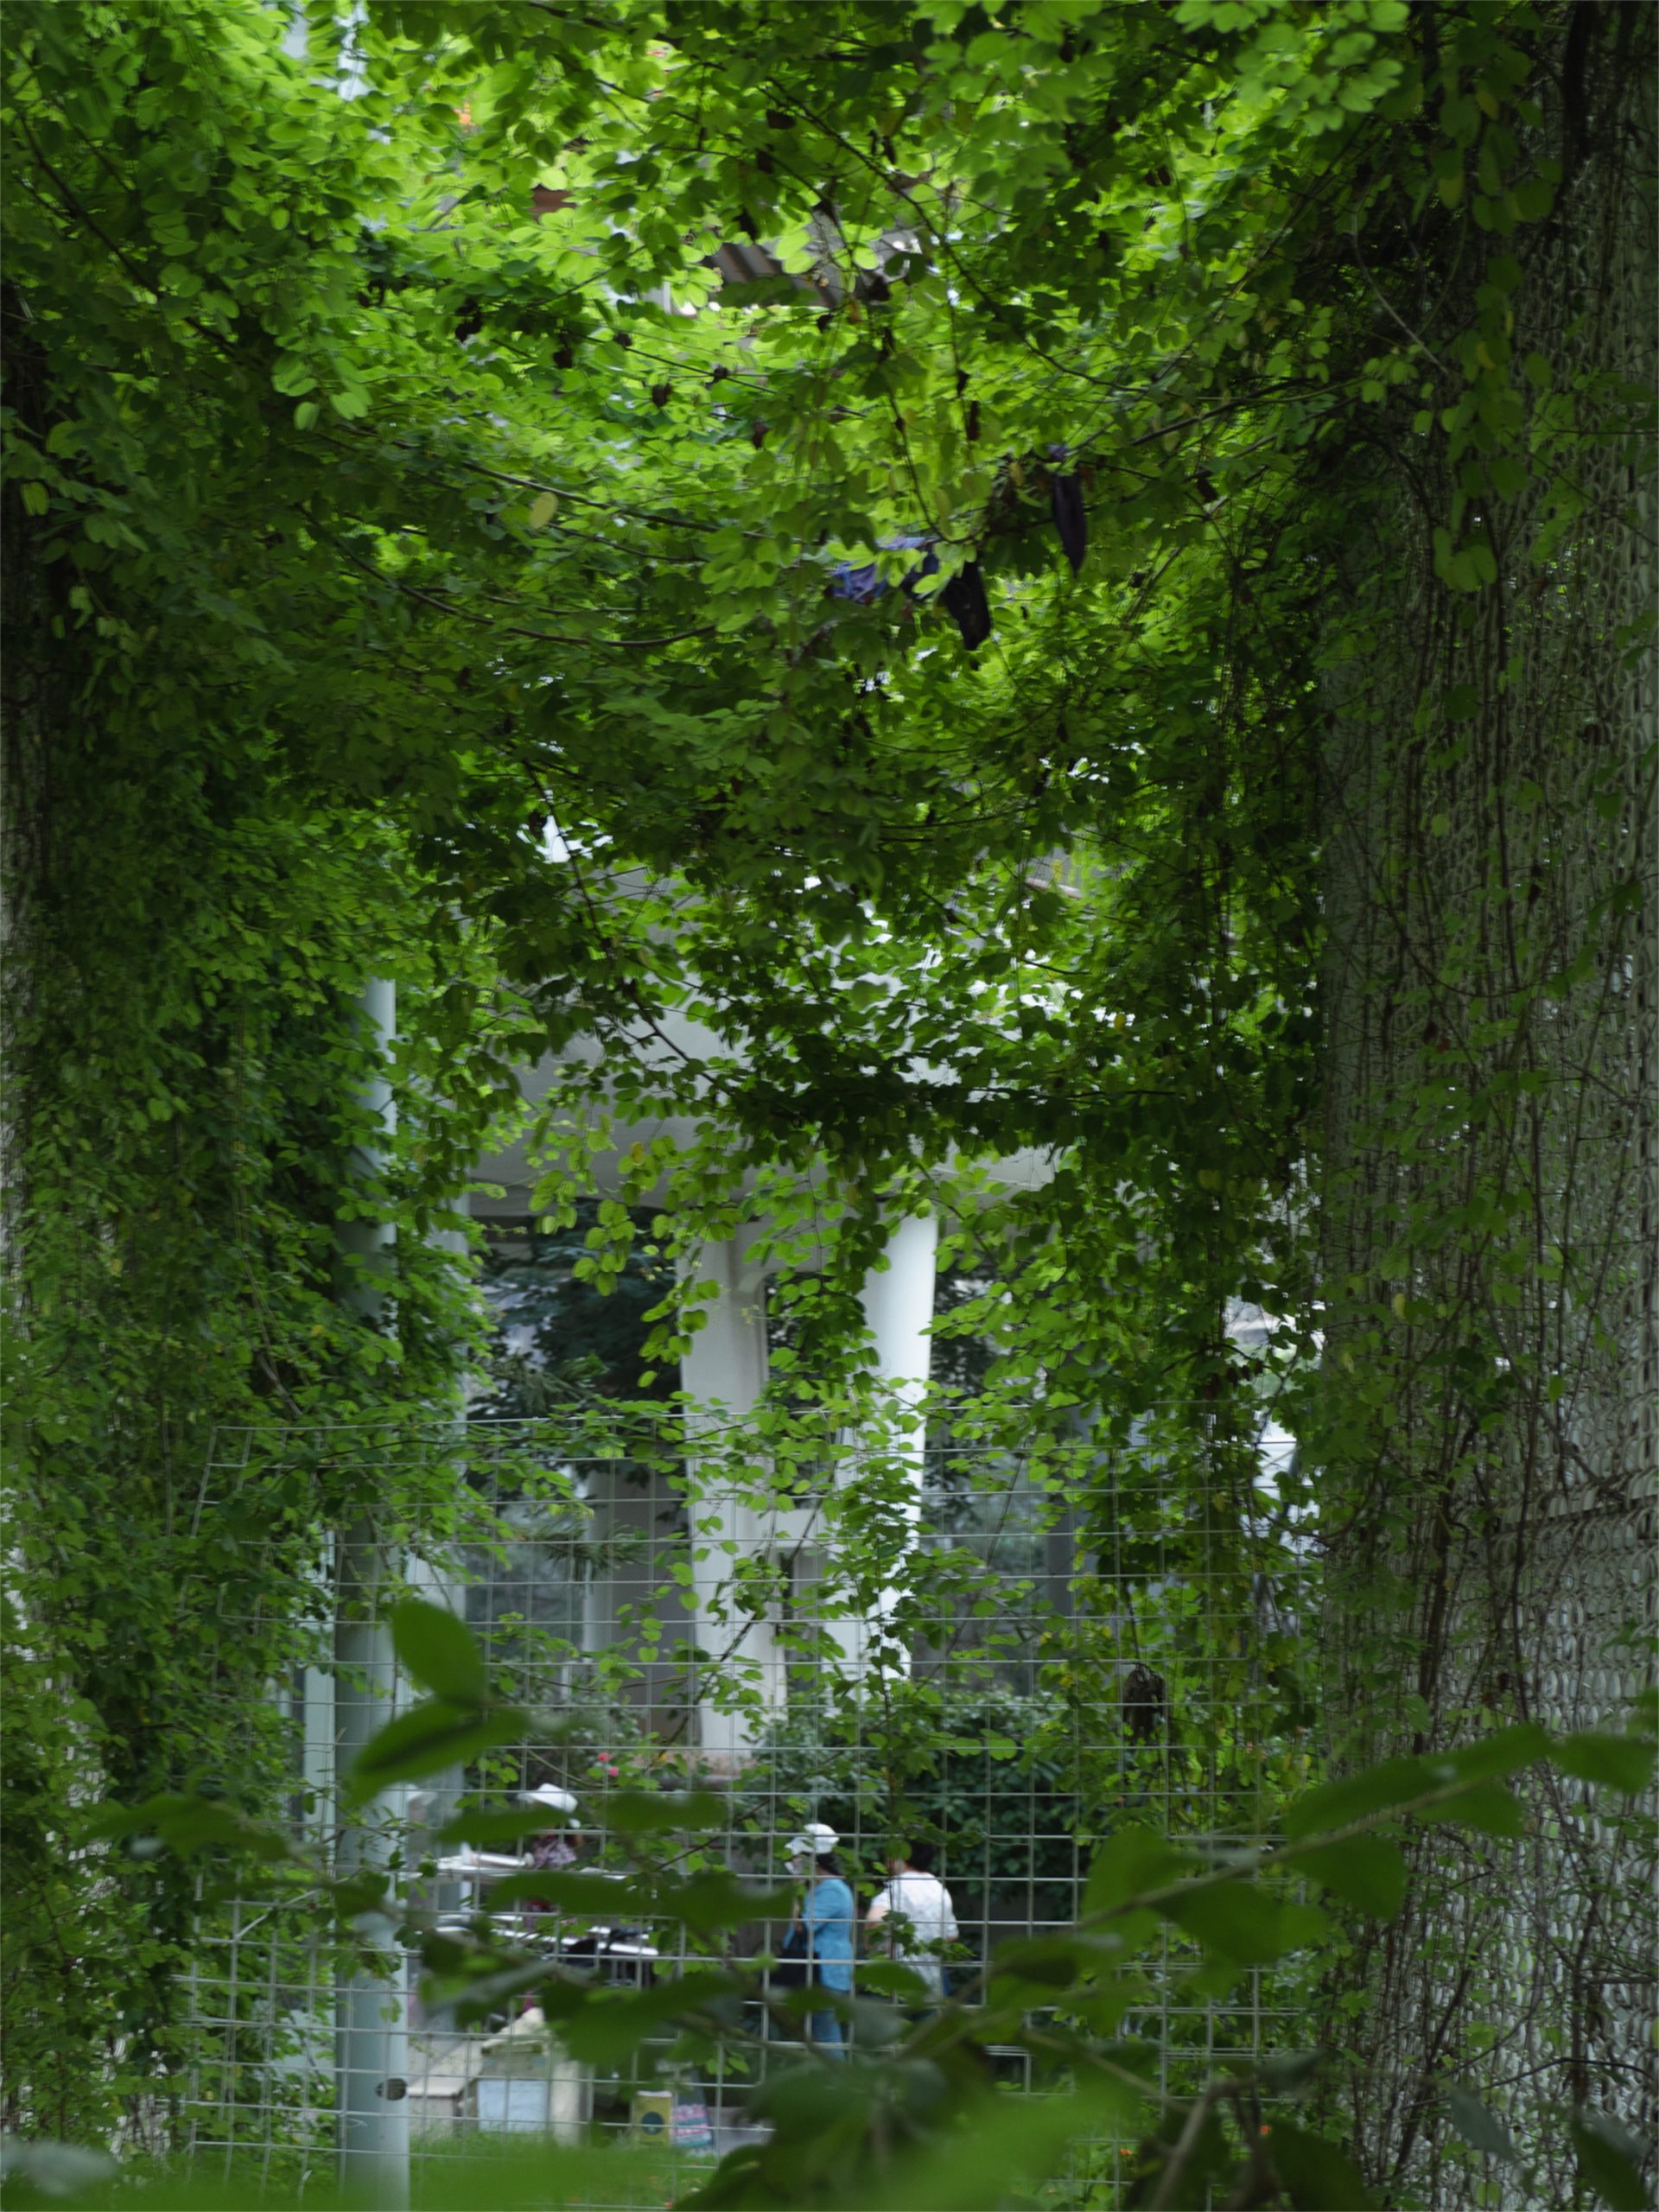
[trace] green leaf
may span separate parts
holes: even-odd
[[[580,2061],[608,2069],[626,2064],[645,2039],[700,2008],[736,1996],[740,1986],[728,1975],[710,1969],[695,1969],[639,1994],[601,1987],[583,1993],[583,2000],[562,2012],[559,2038]]]
[[[1370,1815],[1386,1811],[1423,1796],[1433,1788],[1424,1760],[1414,1758],[1395,1758],[1379,1764],[1359,1774],[1319,1786],[1288,1806],[1282,1821],[1286,1835],[1293,1841],[1344,1827]]]
[[[1452,2088],[1446,2093],[1446,2107],[1452,2126],[1464,2141],[1478,2152],[1513,2163],[1519,2156],[1506,2125],[1484,2104],[1462,2088]]]
[[[1283,1955],[1299,1942],[1294,1923],[1289,1923],[1286,1907],[1254,1885],[1238,1880],[1193,1888],[1161,1905],[1164,1915],[1200,1941],[1206,1951],[1241,1964],[1265,1963]]]
[[[334,1910],[343,1920],[369,1915],[379,1916],[385,1912],[391,1887],[391,1875],[384,1870],[369,1869],[336,1881],[332,1891]]]
[[[222,1801],[180,1793],[169,1793],[152,1798],[136,1807],[108,1807],[99,1812],[89,1824],[92,1834],[111,1840],[132,1838],[137,1846],[148,1839],[182,1856],[209,1847],[224,1847],[270,1861],[290,1855],[290,1847],[281,1833],[249,1818]]]
[[[1115,1910],[1135,1896],[1164,1885],[1191,1871],[1196,1862],[1193,1855],[1172,1846],[1166,1839],[1143,1827],[1128,1827],[1116,1831],[1098,1850],[1090,1869],[1083,1898],[1082,1916],[1089,1917]]]
[[[1551,1746],[1548,1732],[1535,1723],[1518,1723],[1499,1730],[1448,1752],[1431,1754],[1426,1763],[1432,1773],[1464,1781],[1513,1774],[1549,1755]]]
[[[670,1793],[618,1791],[605,1799],[606,1828],[619,1834],[673,1833],[713,1830],[723,1827],[728,1811],[723,1800],[713,1792]]]
[[[315,388],[318,379],[303,359],[293,354],[280,354],[273,366],[270,378],[274,388],[285,396],[296,397]]]
[[[999,1947],[993,1963],[994,1974],[1000,1980],[1005,1977],[1058,1989],[1069,1986],[1082,1972],[1082,1962],[1076,1947],[1061,1933],[1048,1936],[1013,1942]]]
[[[1463,1826],[1501,1837],[1518,1837],[1526,1832],[1524,1808],[1508,1789],[1495,1780],[1477,1782],[1452,1799],[1425,1811],[1421,1817],[1430,1823]]]
[[[1339,2147],[1275,2119],[1266,2131],[1266,2152],[1297,2212],[1372,2212],[1376,2202],[1366,2190],[1357,2171]]]
[[[1293,2095],[1305,2088],[1326,2064],[1329,2054],[1322,2050],[1276,2052],[1265,2056],[1255,2068],[1256,2076],[1264,2089],[1273,2095]]]
[[[860,2212],[963,2212],[963,2208],[1027,2201],[1031,2185],[1063,2169],[1073,2144],[1131,2127],[1144,2107],[1142,2096],[1131,2083],[1088,2076],[1071,2093],[1033,2098],[997,2092],[982,2097],[971,2129],[950,2135],[936,2148],[895,2164],[856,2195]],[[752,2203],[789,2201],[770,2194],[741,2200]]]
[[[1362,1834],[1338,1843],[1297,1853],[1294,1864],[1346,1902],[1374,1916],[1389,1921],[1397,1915],[1406,1891],[1408,1874],[1405,1861],[1397,1846],[1382,1836]]]
[[[397,1656],[406,1672],[426,1690],[452,1706],[480,1707],[489,1703],[491,1694],[486,1668],[479,1644],[463,1620],[456,1613],[413,1598],[399,1603],[391,1611],[391,1628]]]
[[[476,1708],[432,1700],[396,1718],[367,1745],[345,1779],[348,1795],[359,1802],[397,1782],[416,1779],[471,1760],[487,1750],[523,1739],[527,1731],[526,1716],[509,1707],[482,1713]]]
[[[761,1890],[721,1869],[703,1869],[682,1881],[658,1885],[655,1909],[705,1935],[787,1912],[798,1895],[792,1885]]]
[[[469,1843],[484,1849],[515,1843],[528,1835],[543,1834],[557,1822],[545,1806],[523,1806],[508,1808],[486,1809],[480,1807],[464,1809],[438,1831],[435,1840],[442,1844]]]
[[[910,2002],[924,1999],[929,1993],[928,1986],[916,1969],[896,1961],[874,1959],[860,1963],[857,1972],[858,1988],[862,1992],[873,1993]]]
[[[1117,1970],[1128,1965],[1158,1925],[1154,1914],[1133,1914],[1105,1929],[1058,1930],[1031,1939],[1007,1942],[997,1948],[993,1962],[995,1974],[1053,1987],[1067,1987],[1085,1973]]]
[[[658,1908],[650,1887],[639,1880],[587,1871],[527,1868],[523,1873],[508,1876],[488,1885],[492,1908],[530,1901],[588,1919],[615,1920],[629,1914],[643,1916]]]
[[[1656,1766],[1656,1746],[1637,1738],[1615,1736],[1591,1732],[1558,1738],[1551,1754],[1562,1770],[1580,1779],[1608,1786],[1628,1794],[1639,1793],[1653,1780]]]
[[[1643,2146],[1619,2120],[1592,2108],[1583,2107],[1573,2115],[1570,2130],[1581,2180],[1613,2212],[1649,2212],[1652,2201],[1642,2172],[1647,2159]]]
[[[1443,1789],[1516,1772],[1549,1753],[1548,1733],[1534,1724],[1520,1724],[1495,1732],[1455,1751],[1414,1758],[1395,1758],[1311,1791],[1287,1808],[1282,1826],[1293,1842],[1343,1827]],[[1499,1802],[1514,1806],[1506,1791],[1480,1795],[1472,1789],[1423,1816],[1484,1827],[1490,1821],[1510,1821]],[[1496,1827],[1494,1833],[1520,1834],[1518,1807],[1512,1824]]]
[[[625,1916],[676,1920],[705,1934],[785,1912],[796,1899],[794,1888],[760,1891],[723,1870],[706,1869],[681,1880],[649,1880],[641,1877],[618,1877],[587,1871],[530,1869],[491,1885],[491,1902],[503,1905],[530,1900],[594,1920],[613,1921]]]
[[[452,2008],[457,2025],[463,2027],[485,2021],[490,2014],[527,1989],[548,1983],[549,1964],[543,1957],[513,1957],[511,1953],[503,1955],[512,1961],[493,1973],[468,1979],[458,1985],[440,1980],[435,1993]]]

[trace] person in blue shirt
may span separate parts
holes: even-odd
[[[824,1823],[811,1822],[789,1843],[791,1873],[809,1881],[805,1894],[797,1907],[797,1918],[805,1933],[810,1974],[814,1983],[842,1994],[850,1994],[853,1984],[855,1916],[853,1892],[841,1874],[834,1853],[839,1836]],[[810,2014],[811,2039],[826,2050],[841,2054],[846,2049],[842,2022],[832,2012],[824,2010]]]

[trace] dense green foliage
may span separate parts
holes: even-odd
[[[1092,1852],[1077,1923],[1003,1946],[955,1999],[916,2013],[919,1986],[905,1966],[867,1964],[859,1996],[768,1986],[764,1958],[734,1952],[741,1925],[785,1907],[790,1893],[738,1880],[698,1840],[723,1818],[709,1792],[624,1791],[607,1805],[610,1870],[528,1871],[497,1886],[499,1905],[533,1896],[576,1920],[622,1913],[681,1930],[686,1964],[657,1987],[618,1989],[486,1927],[464,1938],[410,1916],[425,1958],[427,1997],[463,2024],[530,1992],[569,2053],[603,2068],[631,2061],[644,2070],[758,2053],[763,2044],[743,2011],[758,2006],[785,2030],[829,2007],[855,2029],[861,2050],[849,2062],[798,2065],[766,2077],[750,2101],[771,2134],[730,2154],[680,2201],[702,2207],[957,2208],[1032,2201],[1201,2208],[1224,2188],[1248,2202],[1287,2202],[1300,2212],[1359,2212],[1376,2202],[1350,2160],[1298,2113],[1319,2062],[1306,2052],[1217,2069],[1206,2082],[1133,2034],[1149,1988],[1147,1959],[1166,1940],[1189,1954],[1192,1989],[1229,1990],[1272,1962],[1330,1940],[1332,1920],[1296,1886],[1372,1921],[1397,1916],[1408,1876],[1402,1844],[1425,1827],[1499,1836],[1519,1834],[1526,1816],[1510,1781],[1539,1763],[1628,1794],[1652,1777],[1651,1713],[1638,1735],[1551,1737],[1535,1726],[1503,1729],[1457,1754],[1394,1762],[1292,1797],[1274,1848],[1192,1847],[1129,1821]],[[428,1696],[368,1745],[346,1786],[360,1800],[393,1779],[436,1772],[461,1744],[512,1735],[523,1723],[492,1695],[480,1650],[448,1611],[408,1602],[393,1617],[402,1662]],[[361,1908],[361,1883],[336,1881],[277,1831],[227,1819],[222,1805],[173,1795],[102,1820],[105,1835],[225,1861],[258,1859],[270,1910],[322,1892],[344,1923]],[[1639,2148],[1618,2122],[1589,2107],[1573,2123],[1580,2181],[1616,2208],[1640,2203]],[[542,2151],[529,2202],[568,2190],[611,2193],[626,2170]],[[101,2173],[54,2170],[56,2145],[22,2166],[22,2202],[71,2191],[99,2202]],[[1501,2119],[1460,2091],[1452,2118],[1471,2148],[1519,2164]],[[499,1842],[546,1819],[543,1809],[462,1809],[448,1833]],[[1022,2052],[1046,2093],[1039,2103],[988,2094],[989,2061]],[[1087,2171],[1092,2143],[1142,2127],[1144,2137],[1106,2177]],[[496,2181],[487,2159],[470,2185]]]
[[[1151,1406],[1191,1408],[1174,1466],[1201,1497],[1240,1479],[1259,1389],[1224,1326],[1236,1296],[1287,1318],[1267,1364],[1308,1410],[1332,1495],[1375,1474],[1389,1401],[1382,1340],[1424,1319],[1398,1282],[1318,1276],[1321,771],[1332,673],[1376,653],[1389,613],[1351,589],[1353,536],[1383,527],[1401,480],[1430,487],[1434,601],[1455,643],[1501,598],[1548,614],[1574,550],[1576,455],[1636,431],[1649,396],[1513,342],[1547,246],[1584,179],[1585,84],[1651,67],[1641,10],[1258,0],[1014,0],[996,12],[955,0],[622,0],[597,13],[499,0],[310,7],[304,56],[257,0],[16,1],[4,14],[8,1025],[7,1229],[14,1272],[5,1993],[11,2118],[66,2138],[160,2133],[188,1883],[168,1859],[119,1872],[84,1847],[92,1802],[204,1789],[259,1809],[276,1769],[260,1751],[264,1684],[293,1654],[264,1600],[303,1580],[323,1521],[441,1499],[444,1467],[410,1465],[394,1499],[361,1457],[299,1492],[219,1465],[216,1434],[442,1405],[479,1333],[470,1291],[439,1242],[524,1055],[591,1038],[546,1113],[547,1213],[569,1227],[614,1118],[677,1107],[702,1128],[623,1161],[658,1264],[758,1204],[827,1263],[786,1276],[791,1404],[858,1388],[855,1289],[893,1205],[935,1205],[984,1294],[952,1315],[998,1354],[967,1431],[1126,1429]],[[398,982],[397,1139],[377,1188],[355,1171],[368,1052],[354,1006],[370,974]],[[1489,648],[1413,676],[1424,735],[1497,715],[1509,652]],[[395,1227],[390,1328],[367,1328],[340,1300],[339,1225],[365,1210]],[[607,1200],[583,1263],[602,1288],[627,1269],[640,1212]],[[1387,1141],[1455,1154],[1460,1135],[1425,1083]],[[986,1192],[977,1164],[1031,1147],[1051,1171],[1036,1191]],[[1433,1718],[1418,1751],[1511,1716],[1500,1694]],[[693,1060],[664,1048],[663,1021],[690,1014],[710,1042]],[[1344,1349],[1310,1391],[1320,1296]],[[1408,1518],[1444,1470],[1403,1471]],[[1462,1223],[1480,1275],[1491,1211]]]

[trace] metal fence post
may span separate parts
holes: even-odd
[[[362,1914],[354,1925],[365,1942],[393,1962],[388,1969],[364,1964],[342,1975],[336,1991],[336,2093],[340,2177],[389,2208],[407,2205],[409,2195],[408,1981],[395,1912],[380,1910]],[[338,1545],[334,1654],[336,1771],[342,1783],[362,1750],[394,1712],[397,1662],[383,1601],[398,1570],[369,1511],[346,1529]],[[336,1864],[341,1876],[391,1874],[406,1827],[406,1789],[397,1788],[343,1814]],[[382,1321],[385,1306],[385,1266],[392,1240],[391,1224],[367,1217],[340,1224],[341,1255],[354,1262],[342,1286],[341,1302],[371,1325]],[[363,1098],[385,1140],[395,1128],[395,1109],[386,1065],[396,1033],[395,984],[373,977],[365,986],[359,1005],[380,1062]],[[369,1141],[358,1148],[353,1165],[359,1179],[372,1183],[387,1164],[384,1141]]]

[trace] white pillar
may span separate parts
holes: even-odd
[[[873,1338],[877,1374],[892,1392],[895,1413],[918,1414],[929,1384],[938,1229],[935,1216],[907,1216],[890,1233],[883,1266],[867,1274],[861,1296],[864,1319]],[[913,1526],[919,1513],[919,1497],[925,1438],[919,1420],[898,1448],[914,1465],[915,1479],[907,1516]]]
[[[883,1388],[884,1419],[879,1429],[854,1433],[846,1439],[848,1478],[871,1479],[874,1463],[895,1470],[899,1478],[892,1500],[892,1556],[881,1563],[893,1579],[877,1592],[866,1593],[863,1605],[823,1625],[852,1675],[863,1675],[874,1647],[881,1644],[899,1594],[897,1586],[919,1522],[926,1437],[921,1411],[931,1376],[931,1348],[938,1230],[936,1216],[908,1216],[897,1222],[890,1232],[881,1263],[868,1273],[860,1295],[863,1316],[873,1341],[876,1378]],[[823,1566],[835,1586],[834,1560],[826,1559]],[[857,1605],[851,1592],[840,1603]],[[899,1654],[897,1664],[904,1669],[908,1658]],[[895,1656],[889,1648],[886,1663],[893,1665]]]
[[[364,1967],[343,1977],[336,1990],[336,2090],[340,2175],[346,2186],[387,2207],[407,2204],[409,2186],[408,1975],[397,1941],[396,1912],[377,1911],[360,1916],[355,1926],[365,1940],[391,1962],[384,1972]],[[393,1714],[397,1676],[385,1602],[397,1565],[366,1514],[345,1532],[337,1548],[334,1691],[337,1772],[342,1782],[359,1752]],[[353,1813],[340,1828],[336,1869],[342,1875],[389,1872],[403,1840],[407,1790],[397,1786]],[[382,1322],[392,1232],[389,1224],[366,1217],[340,1224],[341,1255],[359,1264],[343,1273],[340,1302],[369,1326]],[[387,1064],[396,1033],[396,987],[386,979],[371,979],[359,1002],[378,1054],[376,1073],[364,1089],[364,1103],[385,1136],[396,1126]],[[359,1179],[371,1181],[385,1168],[385,1147],[372,1139],[359,1147],[353,1166]]]
[[[701,1654],[696,1689],[701,1746],[719,1759],[739,1760],[753,1742],[753,1721],[747,1712],[721,1709],[726,1701],[709,1694],[715,1682],[743,1683],[759,1691],[763,1711],[782,1707],[785,1686],[784,1663],[772,1620],[749,1618],[735,1601],[735,1573],[741,1561],[759,1556],[767,1547],[766,1517],[734,1494],[724,1453],[715,1442],[724,1416],[741,1418],[753,1411],[766,1387],[766,1356],[763,1283],[743,1266],[741,1238],[704,1243],[695,1280],[716,1286],[716,1297],[702,1310],[707,1318],[681,1360],[681,1388],[697,1403],[688,1425],[694,1440],[700,1431],[710,1440],[707,1458],[691,1457],[689,1497],[696,1639]]]

